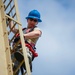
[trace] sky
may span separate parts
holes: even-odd
[[[27,23],[26,19],[24,18],[27,17],[29,12],[34,9],[38,10],[39,11],[41,15],[42,23],[39,23],[38,26],[41,30],[42,31],[42,35],[38,41],[36,46],[37,48],[36,52],[37,51],[39,55],[33,62],[33,70],[32,75],[75,75],[75,0],[18,0],[18,4],[20,16],[21,22],[23,27],[26,27]]]

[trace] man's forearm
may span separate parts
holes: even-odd
[[[9,21],[9,28],[11,29],[12,28],[14,24],[13,21]],[[14,27],[12,30],[13,33],[16,33],[17,31],[16,27],[15,29]]]

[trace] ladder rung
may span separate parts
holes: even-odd
[[[2,2],[5,3],[7,1],[5,0]]]
[[[15,53],[17,51],[13,49],[12,48],[11,54]],[[20,49],[20,52],[22,52],[22,49]]]
[[[16,15],[16,14],[15,12],[14,15],[12,17],[13,19]]]
[[[18,45],[19,45],[20,41],[20,40],[14,45],[13,50],[15,50]]]
[[[12,54],[16,51],[12,49],[10,52],[12,53],[10,54]]]
[[[14,75],[15,75],[18,70],[24,62],[24,59],[19,65],[15,71],[14,70]]]
[[[9,16],[8,15],[4,15],[8,18],[9,18],[18,24],[21,25],[20,23]]]
[[[15,6],[16,5],[13,5],[9,12],[9,15],[13,9]]]
[[[12,60],[13,64],[16,60],[16,58],[13,58]]]
[[[5,10],[6,10],[12,1],[13,0],[10,0],[10,1],[6,7]]]
[[[11,43],[13,39],[14,39],[16,35],[19,31],[16,32],[16,33],[12,38],[9,43]]]
[[[9,36],[10,33],[17,23],[15,21],[15,23],[8,33]]]

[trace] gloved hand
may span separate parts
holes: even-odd
[[[11,19],[9,18],[7,18],[7,21],[11,21]],[[9,15],[11,14],[7,13],[8,16],[11,16]]]

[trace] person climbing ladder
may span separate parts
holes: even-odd
[[[37,10],[31,10],[26,18],[28,24],[27,24],[27,27],[26,28],[24,28],[22,30],[23,31],[24,39],[25,39],[26,51],[27,51],[27,55],[29,59],[30,69],[32,73],[32,62],[34,60],[34,58],[38,56],[38,54],[36,53],[36,47],[35,47],[36,43],[39,38],[42,35],[42,31],[37,27],[37,25],[39,22],[42,22],[42,20],[40,19],[41,17],[40,13]],[[17,59],[18,62],[22,62],[23,59],[24,59],[22,52],[20,51],[21,50],[21,41],[17,47],[17,49],[16,52],[14,54],[15,57]],[[13,47],[15,43],[17,43],[20,39],[19,33],[16,32],[18,31],[18,29],[14,28],[12,30],[13,33],[16,34],[14,41],[13,41]],[[9,20],[9,27],[11,29],[13,27],[13,21],[12,20]],[[25,69],[25,64],[22,65],[21,67]],[[22,58],[20,59],[20,58]],[[16,34],[17,33],[17,34]]]

